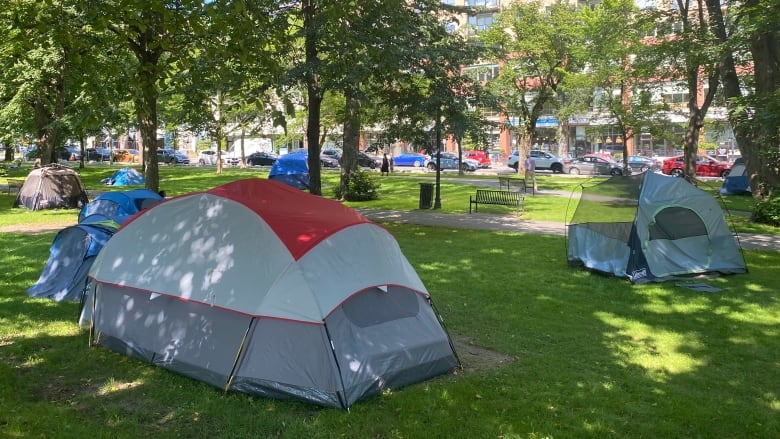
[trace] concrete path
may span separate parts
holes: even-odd
[[[396,211],[372,209],[356,209],[362,214],[373,221],[380,222],[391,222],[421,225],[482,230],[519,232],[548,234],[565,236],[566,230],[564,223],[525,220],[514,215],[507,215],[480,213],[462,214],[447,214],[432,210]],[[759,249],[773,251],[780,251],[780,235],[739,234],[738,238],[741,245],[744,249]]]

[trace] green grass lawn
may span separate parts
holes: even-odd
[[[641,438],[684,437],[775,438],[780,430],[780,307],[776,278],[780,265],[780,252],[744,251],[750,273],[703,281],[722,290],[716,293],[698,293],[672,282],[642,285],[567,267],[564,237],[386,224],[426,285],[451,334],[511,357],[508,362],[444,376],[355,403],[349,412],[225,392],[100,347],[88,348],[88,336],[75,325],[80,304],[29,298],[25,291],[39,276],[54,234],[0,233],[0,437],[97,437],[104,438],[194,437],[505,438]],[[209,169],[163,169],[163,187],[172,195],[206,189],[236,178],[264,176],[257,170],[230,170],[218,177]],[[382,180],[382,199],[359,206],[406,210],[417,209],[418,178],[396,175]],[[527,216],[553,221],[565,215],[566,197],[527,197]],[[449,213],[466,212],[474,186],[448,181],[442,184],[442,210]],[[75,212],[12,212],[0,197],[0,225],[19,221],[50,221]],[[106,170],[87,169],[81,173],[88,189],[100,189],[99,182]],[[552,177],[544,183],[563,189],[571,186]],[[336,184],[336,173],[326,175],[327,186]]]

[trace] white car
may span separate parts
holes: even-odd
[[[217,150],[204,150],[199,153],[198,164],[202,166],[209,165],[216,165],[217,161]],[[223,165],[230,165],[235,166],[240,160],[234,157],[227,151],[221,151],[221,157]]]
[[[547,152],[539,150],[530,150],[529,155],[534,159],[536,170],[550,170],[554,173],[563,173],[563,164],[561,159]],[[519,151],[514,149],[508,160],[507,165],[517,171],[518,167]]]
[[[204,150],[199,153],[198,164],[202,166],[205,165],[217,165],[217,151],[213,150]],[[223,164],[224,162],[224,156],[223,157]],[[224,151],[223,154],[224,155]]]

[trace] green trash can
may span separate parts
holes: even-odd
[[[419,209],[431,209],[433,204],[433,199],[434,183],[420,183]]]

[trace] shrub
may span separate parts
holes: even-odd
[[[352,172],[344,199],[348,201],[366,201],[378,199],[379,195],[378,191],[380,184],[377,178],[368,171],[358,171]],[[340,198],[340,188],[336,186],[335,191],[336,198]]]
[[[757,202],[754,207],[752,217],[753,222],[775,226],[780,226],[780,196],[775,196],[767,200]]]

